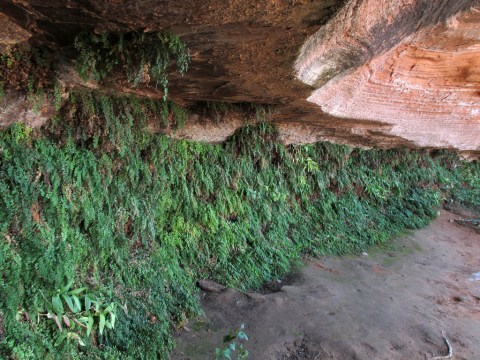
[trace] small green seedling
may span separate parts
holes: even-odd
[[[216,360],[230,360],[235,359],[239,360],[246,359],[249,354],[248,350],[244,349],[242,342],[248,341],[248,337],[244,331],[244,324],[242,324],[239,330],[231,330],[223,339],[223,347],[215,349]]]
[[[85,336],[88,338],[92,332],[97,329],[101,335],[105,329],[114,329],[116,319],[116,315],[115,311],[116,307],[116,303],[105,303],[96,296],[88,292],[86,287],[71,289],[73,282],[71,282],[66,286],[57,290],[50,300],[44,296],[45,301],[43,308],[38,309],[38,322],[43,317],[52,320],[60,332],[55,345],[57,346],[62,344],[64,340],[76,340],[80,346],[85,346],[85,342],[81,338]]]

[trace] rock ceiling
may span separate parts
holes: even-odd
[[[185,77],[172,76],[170,90],[173,100],[186,105],[202,101],[245,102],[276,105],[278,109],[272,120],[278,125],[284,141],[299,143],[326,140],[355,145],[380,147],[417,146],[432,148],[453,148],[467,154],[480,152],[480,0],[277,0],[250,1],[228,0],[163,0],[3,0],[0,4],[0,47],[27,40],[33,43],[54,45],[68,57],[66,47],[81,29],[91,29],[95,31],[172,31],[180,35],[192,53],[191,67]],[[114,85],[116,91],[136,92],[153,97],[162,97],[152,88],[131,89],[120,79]],[[184,130],[185,137],[207,140],[212,128],[204,129],[197,124]],[[227,131],[217,131],[221,139],[242,122],[232,119],[232,123],[223,125]]]

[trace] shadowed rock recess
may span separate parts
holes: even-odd
[[[479,1],[467,0],[314,0],[289,1],[267,0],[253,2],[232,0],[179,1],[129,0],[80,0],[58,1],[28,0],[21,1],[5,0],[0,3],[0,43],[2,47],[26,40],[34,44],[47,44],[58,49],[67,63],[59,72],[67,87],[86,86],[70,76],[73,38],[82,30],[93,30],[97,33],[134,31],[151,32],[168,30],[179,35],[191,51],[192,60],[187,76],[172,75],[170,81],[170,98],[181,105],[190,105],[203,101],[276,105],[278,111],[270,119],[277,125],[283,143],[308,143],[323,140],[359,146],[388,148],[401,146],[457,149],[468,156],[480,152],[480,76],[478,63],[480,48]],[[131,92],[159,99],[163,94],[151,85],[143,85],[134,89],[120,77],[108,83],[108,89],[121,93]],[[184,132],[183,137],[209,141],[209,130],[197,125],[198,117],[194,117]],[[215,131],[212,141],[222,141],[243,122],[224,118],[226,131]],[[3,114],[0,123],[7,123],[4,117],[11,117],[11,111]]]
[[[249,301],[268,301],[254,290],[277,289],[280,280],[311,256],[341,255],[364,252],[408,230],[423,227],[439,214],[440,205],[480,211],[480,162],[461,159],[480,155],[479,1],[453,0],[61,0],[0,0],[0,358],[9,360],[120,359],[134,360],[169,359],[175,346],[173,333],[188,328],[201,313],[200,288],[222,295],[246,291]],[[295,354],[281,348],[278,359],[318,358],[302,339]],[[478,226],[476,219],[458,219],[471,226]],[[205,351],[213,358],[215,349]],[[479,343],[472,338],[465,345]]]

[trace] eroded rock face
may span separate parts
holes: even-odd
[[[0,130],[15,122],[21,122],[31,127],[41,127],[48,119],[56,114],[55,108],[46,98],[32,100],[27,98],[23,93],[15,91],[11,91],[6,93],[4,97],[0,101]]]
[[[410,140],[415,145],[426,147],[442,147],[476,151],[480,150],[480,9],[477,2],[429,1],[431,6],[436,6],[437,13],[417,13],[418,9],[424,7],[421,1],[395,2],[387,0],[375,1],[378,13],[367,11],[374,8],[371,1],[351,1],[337,16],[341,18],[352,18],[351,22],[333,21],[307,41],[296,64],[297,76],[307,83],[319,86],[308,99],[329,114],[340,117],[378,121],[391,126],[387,133]],[[400,27],[402,36],[390,43],[393,37],[387,36],[387,42],[381,42],[390,27]],[[433,22],[415,33],[407,33],[420,22]],[[403,18],[403,23],[395,25],[396,20]],[[444,15],[453,13],[457,15],[447,17]],[[342,63],[339,59],[352,59]],[[358,13],[352,13],[356,6]]]
[[[295,64],[298,78],[305,83],[314,86],[321,86],[337,75],[345,71],[362,65],[378,54],[390,49],[411,36],[421,29],[444,22],[461,11],[469,10],[472,6],[472,0],[396,0],[350,0],[328,23],[306,41]]]
[[[0,26],[13,25],[25,33],[15,41],[22,41],[31,34],[30,42],[56,46],[66,59],[68,66],[62,66],[60,77],[65,86],[93,86],[80,83],[71,70],[74,57],[67,47],[80,30],[109,31],[172,31],[180,35],[191,51],[193,61],[185,77],[174,75],[170,77],[170,95],[173,100],[183,105],[190,105],[200,101],[246,102],[275,105],[279,111],[272,116],[285,143],[302,143],[326,140],[353,145],[371,147],[417,146],[454,148],[471,154],[480,151],[478,108],[478,47],[480,43],[478,8],[479,1],[465,0],[267,0],[257,1],[219,0],[189,1],[167,0],[160,3],[156,0],[51,0],[5,0],[0,3]],[[174,136],[213,142],[220,141],[243,123],[233,115],[221,124],[210,124],[194,115],[185,129]],[[108,85],[117,92],[133,93],[154,98],[163,97],[152,85],[132,88],[124,78]]]
[[[30,33],[21,27],[17,25],[12,21],[4,14],[0,13],[0,51],[2,52],[8,48],[8,46],[14,45],[20,43],[27,41],[30,37]]]

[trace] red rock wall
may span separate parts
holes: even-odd
[[[89,29],[96,31],[172,31],[178,33],[191,50],[192,62],[188,73],[183,77],[173,75],[170,80],[171,99],[186,106],[201,101],[247,102],[275,105],[279,111],[271,119],[279,126],[284,142],[302,143],[323,140],[369,147],[419,146],[432,147],[447,147],[470,152],[480,151],[478,116],[478,54],[480,20],[478,14],[479,0],[263,0],[259,1],[215,0],[193,1],[159,0],[2,0],[0,4],[0,45],[24,40],[31,35],[30,43],[54,45],[66,60],[59,73],[65,88],[83,86],[71,71],[74,58],[66,46],[80,30]],[[223,129],[213,132],[194,116],[191,125],[182,133],[184,137],[208,141],[210,133],[215,143],[228,135],[243,121],[224,118]],[[108,83],[107,89],[157,98],[164,96],[153,87],[132,88],[125,79],[117,78]],[[15,113],[0,108],[0,123],[3,127],[15,118]],[[34,124],[41,124],[29,116],[23,117]]]
[[[331,38],[326,38],[326,30],[322,29],[307,41],[296,64],[297,75],[303,81],[318,87],[308,99],[321,107],[324,112],[342,118],[377,121],[391,126],[386,133],[407,139],[417,146],[430,147],[443,147],[474,151],[480,150],[480,6],[470,1],[468,9],[419,30],[399,40],[398,44],[382,43],[378,49],[367,44],[375,44],[375,38],[385,36],[382,32],[373,31],[383,22],[392,23],[402,17],[407,24],[416,19],[412,11],[421,2],[415,1],[402,2],[386,0],[373,2],[380,8],[379,12],[368,11],[374,3],[367,1],[352,1],[338,16],[345,16],[344,22],[334,21],[327,25],[329,34],[337,34]],[[336,50],[341,52],[335,56],[351,56],[356,52],[355,64],[342,67],[342,62],[333,60],[330,54]],[[454,2],[431,1],[439,6],[451,6]],[[412,14],[410,19],[401,14],[405,11]],[[348,18],[353,16],[353,20],[349,23]],[[354,7],[358,13],[352,13]]]

